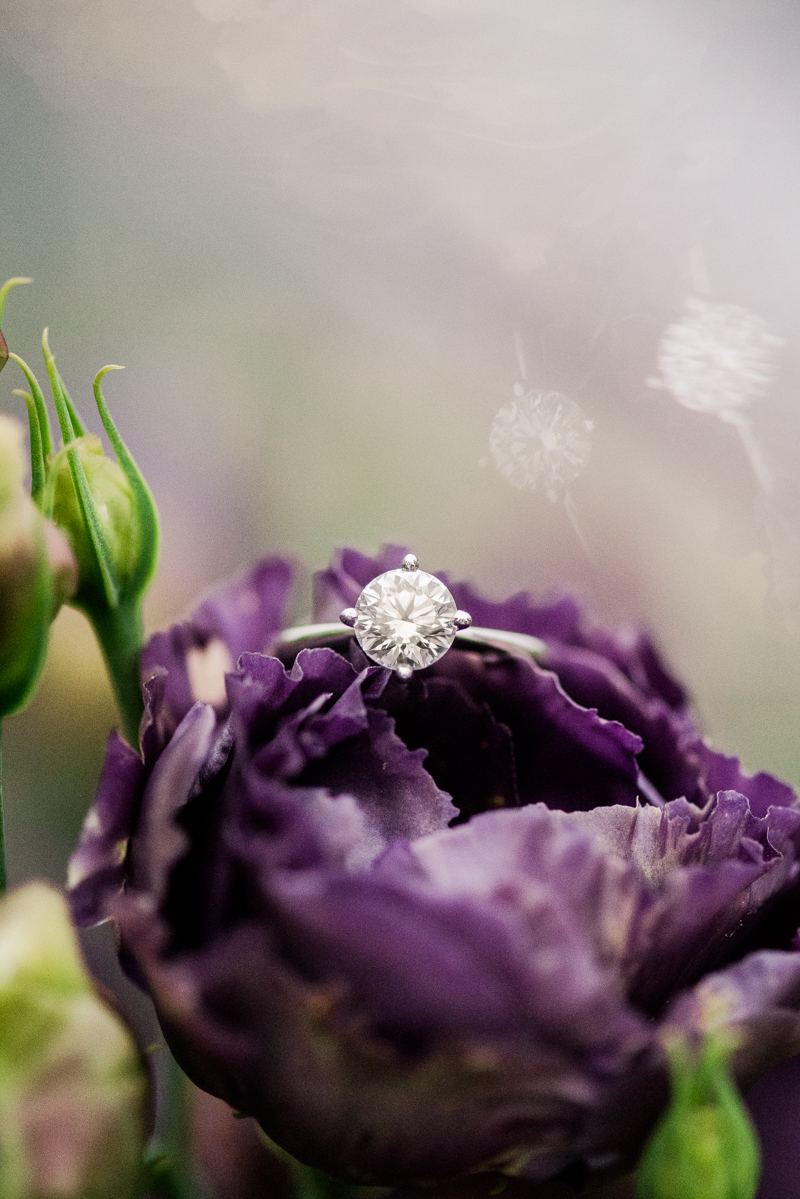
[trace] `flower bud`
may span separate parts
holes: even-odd
[[[43,664],[51,620],[61,602],[74,591],[76,579],[75,562],[63,536],[43,518],[24,489],[25,461],[22,426],[10,417],[0,415],[0,718],[19,709],[30,695]]]
[[[107,371],[121,368],[105,367],[93,380],[97,409],[117,460],[107,458],[98,437],[87,434],[57,369],[45,329],[42,345],[64,447],[54,455],[46,406],[39,383],[28,365],[15,354],[10,355],[26,376],[32,392],[27,396],[31,434],[32,494],[46,516],[52,517],[69,541],[78,563],[78,583],[72,603],[86,614],[101,645],[123,720],[124,731],[131,744],[136,745],[143,708],[139,668],[139,654],[143,638],[142,602],[156,567],[159,537],[158,515],[152,495],[115,425],[102,394],[101,381]]]
[[[146,1126],[147,1081],[134,1042],[121,1021],[97,997],[86,974],[63,899],[53,888],[34,882],[10,894],[0,904],[0,1177],[4,1183],[3,1195],[19,1199],[101,1199],[128,1199],[138,1185]]]
[[[636,1191],[637,1199],[754,1199],[759,1179],[760,1155],[756,1134],[730,1075],[731,1039],[720,1034],[708,1034],[697,1049],[678,1037],[668,1042],[672,1084],[672,1101],[646,1146],[640,1163]]]
[[[64,531],[73,549],[78,566],[79,584],[73,600],[75,606],[91,611],[106,605],[106,584],[93,539],[72,475],[68,454],[75,452],[81,464],[95,506],[97,522],[112,562],[119,591],[124,593],[129,586],[141,553],[141,533],[136,518],[134,497],[130,484],[117,462],[105,456],[99,437],[89,434],[76,439],[51,460],[49,476],[52,493],[52,517],[57,526]]]

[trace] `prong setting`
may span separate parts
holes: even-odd
[[[408,681],[416,670],[424,669],[439,659],[451,646],[459,630],[472,624],[469,614],[459,611],[451,593],[443,582],[420,568],[416,555],[409,553],[404,556],[401,566],[382,573],[364,587],[353,608],[345,608],[338,619],[353,630],[358,644],[368,658],[395,673],[401,680]]]

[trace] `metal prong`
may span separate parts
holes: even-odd
[[[344,609],[340,614],[339,617],[340,622],[344,625],[351,628],[354,627],[358,614],[356,609],[352,607]]]
[[[413,674],[413,668],[405,663],[396,668],[395,672],[401,680],[406,681],[410,680]]]
[[[453,619],[453,623],[456,629],[461,630],[469,628],[472,624],[472,618],[470,614],[463,610],[457,610]]]
[[[402,570],[412,572],[418,570],[419,564],[417,557],[413,554],[409,553],[404,558],[402,562]]]

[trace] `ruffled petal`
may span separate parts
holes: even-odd
[[[456,680],[429,675],[423,678],[417,677],[406,683],[390,678],[379,700],[381,707],[394,717],[397,734],[410,749],[424,748],[427,752],[425,768],[439,786],[451,796],[462,820],[487,809],[517,807],[519,802],[516,780],[513,739],[509,729],[494,717],[488,705],[476,703]]]
[[[120,891],[125,879],[129,841],[135,827],[144,788],[146,773],[142,759],[115,731],[109,737],[95,802],[84,820],[79,843],[70,860],[67,879],[68,895],[73,917],[77,925],[85,927],[99,923],[107,918],[108,900]]]
[[[328,622],[337,620],[343,608],[353,606],[364,587],[378,575],[392,569],[398,569],[407,551],[405,547],[388,544],[383,546],[377,556],[369,557],[351,549],[337,549],[327,570],[315,573],[313,583],[313,617],[315,621]]]
[[[702,974],[746,952],[767,916],[776,923],[775,903],[784,900],[789,921],[797,924],[795,895],[799,868],[793,842],[800,820],[800,810],[774,807],[764,819],[754,816],[744,795],[725,791],[701,810],[679,799],[660,809],[615,807],[561,817],[566,822],[593,832],[619,861],[632,864],[647,889],[647,898],[631,916],[620,966],[630,1000],[647,1011],[657,1011],[675,991],[699,978]]]
[[[250,759],[239,762],[240,773],[293,781],[305,788],[325,788],[333,795],[352,795],[364,815],[369,829],[369,852],[362,855],[364,863],[387,843],[400,839],[411,839],[446,825],[458,814],[448,794],[438,787],[424,766],[425,749],[409,749],[395,732],[393,718],[365,703],[363,690],[377,670],[373,667],[359,673],[330,649],[303,650],[288,674],[277,660],[245,655],[242,660],[242,672],[229,680],[232,709],[232,729],[239,745],[249,744]]]
[[[263,559],[241,577],[210,592],[194,611],[189,619],[153,636],[143,648],[141,659],[142,677],[145,681],[161,668],[167,671],[164,705],[166,722],[171,733],[196,701],[211,703],[222,713],[226,707],[225,675],[235,667],[242,652],[265,652],[273,645],[283,625],[284,612],[293,575],[292,565],[283,558]]]
[[[120,910],[122,934],[144,965],[170,1045],[189,1074],[201,1085],[255,1116],[274,1139],[301,1158],[331,1172],[364,1181],[416,1183],[455,1176],[475,1168],[520,1170],[533,1177],[549,1175],[570,1159],[592,1108],[651,1038],[645,1023],[627,1008],[577,929],[571,925],[561,895],[554,891],[536,923],[507,896],[490,905],[423,886],[416,872],[348,875],[323,869],[264,870],[252,844],[242,850],[268,901],[271,920],[242,924],[195,955],[170,961],[153,941],[152,910]]]
[[[554,808],[573,810],[617,803],[635,804],[639,794],[637,756],[643,747],[641,739],[618,722],[601,718],[595,710],[582,707],[567,695],[554,672],[543,670],[528,658],[501,654],[492,655],[452,650],[430,669],[434,677],[455,680],[477,705],[487,705],[495,720],[509,729],[512,736],[517,787],[520,803],[544,802]]]
[[[603,718],[617,721],[642,739],[643,747],[638,759],[639,767],[648,785],[648,796],[662,801],[682,797],[702,804],[708,795],[702,784],[702,764],[690,747],[699,737],[688,715],[676,712],[661,699],[654,698],[635,686],[613,661],[593,650],[554,642],[548,644],[542,664],[556,673],[564,690],[580,705],[595,708]]]
[[[186,715],[153,769],[146,786],[141,812],[131,844],[130,883],[137,889],[149,892],[159,902],[165,893],[170,870],[186,848],[187,842],[176,821],[176,815],[189,799],[194,785],[209,756],[216,728],[216,716],[212,706],[197,703]]]

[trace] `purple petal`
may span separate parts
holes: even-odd
[[[189,619],[153,636],[141,652],[141,675],[145,681],[161,667],[167,671],[165,710],[170,731],[174,730],[196,700],[212,703],[222,711],[225,706],[224,675],[233,669],[243,652],[265,652],[274,643],[283,625],[284,611],[293,573],[293,567],[283,558],[264,559],[241,577],[209,593]]]
[[[684,712],[688,701],[686,690],[667,670],[652,640],[647,632],[636,626],[623,626],[612,633],[606,630],[593,628],[584,633],[583,641],[586,647],[607,658],[617,666],[644,695],[663,700],[669,707],[679,712]]]
[[[361,688],[370,681],[374,667],[358,676],[350,665],[329,649],[302,651],[289,674],[277,660],[245,655],[242,660],[242,672],[229,680],[234,732],[240,745],[249,737],[252,765],[240,767],[268,777],[291,778],[304,788],[325,788],[333,795],[351,794],[367,819],[373,853],[385,843],[402,838],[410,839],[446,825],[458,814],[448,795],[438,788],[424,767],[425,750],[409,750],[394,731],[394,721],[384,713],[366,706]]]
[[[702,805],[708,795],[701,782],[702,767],[691,745],[697,738],[696,730],[687,716],[676,712],[660,699],[655,699],[642,692],[612,661],[592,650],[551,642],[548,646],[542,664],[556,673],[564,690],[580,705],[596,708],[603,718],[617,721],[642,739],[643,749],[638,758],[639,769],[665,801],[683,796]]]
[[[423,747],[428,751],[424,766],[439,787],[451,795],[462,819],[488,809],[518,806],[513,742],[510,730],[495,719],[487,705],[474,702],[457,681],[429,676],[403,683],[393,678],[389,680],[380,700],[381,706],[394,718],[398,735],[411,750]]]
[[[376,557],[369,557],[350,549],[338,549],[334,554],[329,569],[314,574],[313,587],[313,617],[315,621],[326,622],[337,620],[340,612],[346,607],[353,606],[364,586],[378,575],[392,569],[399,568],[407,551],[405,547],[386,544]]]
[[[115,731],[109,737],[95,802],[84,820],[79,843],[69,863],[67,884],[71,909],[76,924],[84,927],[99,923],[107,918],[108,899],[120,891],[124,883],[129,842],[139,810],[145,781],[145,768],[141,758]]]
[[[751,812],[756,816],[763,817],[767,815],[771,807],[798,808],[797,796],[793,788],[763,771],[751,776],[742,773],[738,759],[726,756],[711,749],[701,740],[690,746],[701,766],[707,794],[712,795],[724,790],[736,791],[748,797]]]
[[[282,627],[285,607],[294,572],[292,564],[281,558],[269,558],[261,561],[246,573],[221,589],[214,589],[192,614],[192,623],[203,645],[216,636],[224,641],[235,664],[243,652],[263,652],[275,639]]]
[[[448,580],[447,584],[459,608],[469,612],[476,626],[525,633],[547,641],[554,640],[570,644],[576,643],[580,638],[581,618],[580,609],[572,597],[562,597],[543,604],[534,604],[527,592],[520,592],[503,601],[488,600],[475,592],[469,584],[452,582]]]
[[[617,803],[635,804],[638,794],[636,757],[642,747],[641,739],[617,722],[605,720],[594,711],[578,706],[562,689],[556,675],[535,665],[530,659],[503,655],[483,655],[452,650],[430,670],[436,676],[455,680],[477,704],[487,704],[495,720],[508,728],[512,736],[518,793],[521,803],[546,802],[550,807],[566,810],[587,809]]]
[[[394,721],[383,713],[371,709],[368,714],[368,727],[364,732],[340,742],[322,759],[310,763],[298,780],[307,786],[325,786],[333,795],[352,794],[365,815],[369,826],[386,844],[398,840],[410,840],[446,826],[459,814],[448,794],[438,788],[423,764],[427,755],[425,750],[409,750],[394,731]]]
[[[634,626],[625,626],[613,632],[588,627],[575,600],[571,597],[563,597],[545,604],[534,604],[527,593],[521,592],[505,601],[490,601],[477,594],[468,584],[447,582],[458,606],[471,613],[474,625],[524,633],[538,637],[546,641],[588,650],[614,665],[644,697],[660,699],[670,708],[683,712],[687,701],[686,692],[667,671],[652,641],[644,631]]]
[[[189,1075],[232,1104],[255,1115],[272,1137],[304,1161],[363,1181],[416,1182],[452,1176],[477,1167],[514,1167],[547,1174],[568,1157],[592,1106],[650,1038],[645,1025],[619,1003],[618,993],[566,917],[560,895],[553,895],[538,924],[530,919],[524,944],[539,951],[520,955],[519,907],[505,898],[488,908],[464,898],[423,893],[418,881],[303,871],[269,872],[262,882],[272,898],[273,928],[244,924],[195,958],[185,958],[171,969],[154,944],[150,914],[121,911],[122,934],[144,963],[168,1040]],[[563,1010],[565,1001],[580,1009],[585,1018],[571,1021]],[[570,954],[558,953],[566,935]],[[556,1000],[545,1003],[542,988]]]
[[[137,889],[147,891],[159,901],[165,892],[170,869],[186,848],[186,838],[175,821],[176,814],[189,798],[192,788],[209,753],[216,726],[216,717],[212,706],[197,704],[190,711],[178,727],[169,744],[154,767],[146,786],[141,813],[131,844],[131,883]]]
[[[724,791],[702,811],[679,799],[660,809],[615,807],[561,817],[567,822],[595,833],[606,848],[622,862],[632,864],[649,892],[647,900],[628,914],[628,927],[618,940],[623,950],[621,966],[631,1000],[646,1010],[655,1011],[677,989],[695,981],[704,972],[744,952],[767,914],[774,916],[771,907],[781,894],[792,892],[799,872],[792,840],[800,822],[800,810],[772,809],[767,818],[754,817],[744,796]]]
[[[677,997],[666,1011],[663,1022],[665,1027],[676,1026],[680,1029],[699,1032],[726,1028],[737,1031],[741,1039],[734,1061],[737,1078],[745,1090],[765,1069],[800,1051],[800,953],[763,950],[752,954],[728,968],[706,976],[691,990]]]
[[[302,650],[289,673],[279,660],[258,654],[242,655],[239,671],[228,678],[228,694],[240,745],[263,746],[274,736],[281,721],[318,701],[320,696],[337,699],[343,695],[358,676],[352,666],[331,649]]]

